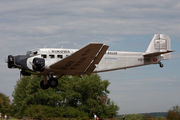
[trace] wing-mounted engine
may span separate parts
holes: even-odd
[[[34,71],[36,71],[43,72],[45,68],[45,62],[44,58],[34,58],[33,61],[33,63],[32,67]]]

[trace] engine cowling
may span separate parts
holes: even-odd
[[[33,63],[32,67],[34,71],[36,71],[43,72],[45,68],[45,62],[44,58],[34,58],[33,61]]]
[[[14,58],[11,54],[10,56],[9,54],[7,64],[8,64],[8,68],[12,68],[15,67],[14,62]]]

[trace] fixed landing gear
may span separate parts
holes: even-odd
[[[57,79],[53,77],[51,77],[47,82],[47,78],[43,77],[46,78],[40,82],[40,87],[45,90],[46,89],[50,88],[49,87],[53,88],[57,87],[58,83],[58,79]]]
[[[48,83],[49,87],[54,88],[58,85],[58,80],[57,79],[52,77],[52,78],[49,79]]]
[[[159,66],[162,68],[164,65],[160,62],[158,62]]]
[[[40,83],[40,87],[45,90],[46,89],[50,88],[49,87],[49,85],[47,83],[45,86],[44,81],[43,79]]]

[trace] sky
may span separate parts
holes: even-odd
[[[180,0],[135,0],[124,1],[126,0],[55,0],[51,1],[47,0],[32,0],[28,1],[22,0],[3,0],[0,5],[0,68],[0,92],[2,92],[12,100],[12,93],[17,80],[21,77],[18,69],[8,69],[5,61],[8,55],[20,55],[25,54],[28,50],[47,47],[48,48],[66,48],[79,49],[90,43],[95,42],[104,43],[109,46],[109,50],[143,52],[145,52],[149,44],[155,33],[161,34],[167,34],[171,39],[171,48],[176,51],[172,53],[171,59],[163,61],[164,67],[160,69],[159,65],[151,65],[127,69],[101,73],[99,74],[103,80],[109,80],[110,84],[108,88],[110,91],[109,98],[115,102],[120,108],[117,114],[126,114],[152,112],[165,112],[176,105],[180,105],[180,46]]]

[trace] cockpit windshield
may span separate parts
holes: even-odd
[[[36,51],[28,51],[26,54],[26,56],[30,56],[31,57],[37,55],[39,53]]]

